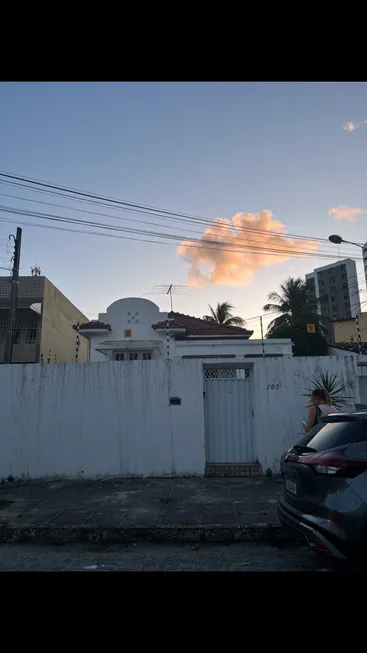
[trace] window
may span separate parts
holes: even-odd
[[[345,274],[342,274],[342,280],[345,280],[346,276]]]
[[[20,329],[19,327],[15,327],[13,331],[13,344],[19,344],[20,340]]]
[[[335,293],[336,293],[336,286],[331,286],[330,288],[330,292]]]
[[[344,293],[344,299],[348,301],[349,301],[349,295],[346,293]]]
[[[333,276],[334,277],[330,277],[330,284],[334,284],[335,282],[335,277]]]
[[[343,289],[347,289],[348,288],[348,284],[346,283],[343,284]]]
[[[335,302],[335,296],[331,296],[331,302]]]
[[[345,445],[355,442],[365,428],[363,420],[339,420],[338,421],[326,423],[316,435],[309,441],[308,446],[317,451],[324,451],[328,449]]]
[[[148,351],[144,351],[146,352],[115,352],[115,360],[118,361],[126,361],[147,360],[151,360],[152,358],[152,352]]]
[[[337,311],[338,310],[338,306],[337,305],[333,305],[332,308],[333,311]]]
[[[37,340],[37,325],[36,325],[29,327],[27,332],[26,343],[29,344],[35,344]]]

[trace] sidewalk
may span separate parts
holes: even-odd
[[[7,483],[0,487],[0,542],[38,541],[53,542],[110,542],[166,541],[221,542],[256,540],[284,540],[289,538],[281,528],[276,515],[276,502],[284,487],[274,479],[262,478],[188,478],[166,479],[128,479],[110,478],[97,481],[81,480],[70,480],[49,482]]]

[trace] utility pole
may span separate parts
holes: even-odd
[[[265,349],[264,342],[263,325],[262,316],[260,316],[261,335],[262,345],[262,352],[263,358],[265,361]]]
[[[10,281],[11,285],[10,296],[9,311],[8,326],[6,336],[6,342],[4,359],[4,363],[8,364],[12,362],[12,356],[13,336],[15,321],[17,304],[20,258],[21,247],[22,229],[18,226],[15,238],[13,234],[9,238],[14,239],[14,249],[12,275]]]

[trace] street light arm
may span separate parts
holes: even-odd
[[[363,245],[350,241],[344,240],[343,238],[342,243],[349,244],[359,247],[361,249],[363,249]]]

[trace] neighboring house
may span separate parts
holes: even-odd
[[[76,350],[76,335],[73,325],[78,322],[86,322],[87,318],[44,276],[19,276],[17,306],[13,336],[12,363],[71,362],[75,360]],[[0,364],[4,361],[6,334],[9,311],[10,285],[9,276],[0,277]],[[80,338],[79,361],[89,361],[89,343],[84,338]],[[31,309],[34,303],[41,314]]]
[[[253,332],[241,327],[227,326],[209,322],[202,319],[174,312],[168,314],[160,312],[159,307],[149,300],[137,298],[126,298],[115,301],[108,307],[106,313],[99,314],[99,319],[80,325],[80,334],[90,340],[90,361],[116,360],[120,361],[135,360],[151,360],[165,358],[254,358],[263,356],[262,340],[249,340]],[[292,344],[290,339],[273,339],[264,341],[265,356],[292,356]]]
[[[335,344],[342,343],[358,343],[356,318],[352,319],[338,320],[332,323],[333,335],[333,341]],[[367,342],[367,312],[360,314],[358,317],[360,334],[362,342]]]
[[[308,292],[308,301],[313,305],[317,304],[319,312],[324,319],[323,324],[329,332],[330,340],[333,341],[333,330],[329,323],[338,320],[347,320],[352,318],[360,312],[360,303],[356,265],[355,261],[351,259],[345,259],[316,269],[311,273],[306,275],[306,284]]]

